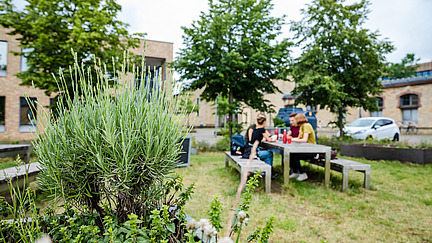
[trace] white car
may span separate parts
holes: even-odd
[[[394,141],[399,141],[400,136],[400,132],[399,128],[393,119],[384,117],[363,117],[365,118],[360,118],[347,125],[344,129],[345,133],[350,136],[357,139],[365,139],[370,137],[377,140],[386,139],[390,139]]]

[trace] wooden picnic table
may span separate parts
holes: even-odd
[[[282,156],[283,175],[284,181],[284,185],[289,183],[290,159],[290,153],[321,153],[325,154],[325,166],[324,164],[325,172],[325,186],[329,188],[330,182],[330,173],[331,147],[327,146],[307,143],[296,143],[294,142],[290,144],[286,143],[286,144],[279,140],[275,142],[262,142],[260,146],[267,149],[271,149],[271,148],[279,150]]]
[[[0,144],[0,157],[10,157],[18,155],[18,154],[25,157],[24,158],[25,163],[29,163],[30,155],[30,145],[26,144],[16,144],[18,145],[10,144]]]

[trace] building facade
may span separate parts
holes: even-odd
[[[419,64],[417,71],[417,77],[393,80],[383,80],[383,93],[377,99],[377,104],[380,111],[372,112],[366,111],[358,107],[348,108],[348,112],[346,116],[346,122],[349,123],[361,117],[376,116],[383,116],[391,118],[400,123],[415,123],[421,133],[432,133],[432,62]],[[295,98],[289,94],[294,89],[295,82],[276,80],[275,85],[280,89],[282,93],[272,94],[265,94],[264,98],[270,101],[274,106],[276,113],[270,114],[265,114],[270,121],[267,126],[273,126],[271,119],[275,117],[279,109],[293,104]],[[224,123],[224,118],[216,119],[214,115],[214,103],[208,103],[200,100],[199,96],[203,90],[198,90],[193,93],[194,99],[199,106],[199,111],[196,118],[193,122],[193,126],[214,127],[217,121],[219,126]],[[307,107],[300,105],[300,108],[312,110],[315,114],[317,118],[319,127],[330,127],[329,123],[336,120],[336,115],[325,109],[318,107]],[[243,112],[238,117],[238,122],[243,122],[248,125],[254,122],[258,113],[250,107],[243,107]]]
[[[38,129],[37,124],[38,117],[42,117],[41,109],[32,110],[25,97],[27,93],[31,102],[36,102],[45,107],[50,105],[51,99],[55,97],[55,94],[49,97],[45,95],[43,90],[37,89],[26,86],[20,86],[21,80],[14,76],[26,68],[26,60],[21,56],[16,56],[10,52],[21,52],[20,44],[16,36],[11,36],[7,34],[10,30],[0,27],[0,141],[8,142],[15,140],[21,141],[30,140],[34,138],[35,129]],[[139,48],[129,50],[136,55],[142,55],[145,42],[145,51],[146,67],[153,71],[156,69],[161,75],[164,80],[167,75],[167,69],[164,64],[173,61],[173,43],[149,40],[141,40]]]

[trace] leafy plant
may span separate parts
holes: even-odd
[[[210,102],[221,96],[227,99],[228,107],[229,122],[233,122],[234,109],[241,107],[236,104],[243,103],[261,111],[270,111],[273,107],[264,97],[264,93],[272,94],[280,91],[271,80],[278,79],[287,80],[287,68],[289,61],[289,47],[293,44],[286,39],[276,42],[277,37],[280,33],[281,28],[284,24],[284,17],[271,17],[271,12],[273,8],[271,1],[253,1],[247,0],[225,1],[213,1],[209,0],[209,12],[202,12],[199,18],[189,27],[182,27],[185,34],[183,35],[185,48],[180,50],[179,57],[174,63],[174,67],[180,74],[182,79],[194,80],[189,87],[193,90],[204,88],[200,98]]]
[[[76,94],[80,89],[81,97],[66,92],[62,94],[67,105],[60,104],[59,118],[55,119],[41,119],[45,131],[37,133],[38,138],[33,144],[40,163],[39,185],[42,190],[58,199],[62,198],[67,206],[80,209],[86,207],[92,212],[98,212],[97,225],[102,226],[102,219],[110,213],[104,206],[114,210],[119,223],[124,223],[132,213],[144,219],[154,209],[163,203],[171,205],[175,200],[165,201],[166,192],[172,189],[166,186],[175,179],[170,175],[178,163],[177,158],[180,150],[178,141],[188,132],[182,122],[188,118],[181,110],[179,99],[172,95],[173,84],[170,80],[164,82],[163,89],[159,86],[142,85],[135,87],[134,81],[138,71],[127,73],[127,66],[133,65],[126,59],[122,65],[122,71],[113,79],[120,81],[112,87],[101,62],[94,65],[100,69],[81,67],[75,62],[72,80]],[[67,83],[62,73],[59,78],[60,85]],[[133,70],[142,70],[139,75],[143,76],[144,70],[133,66]],[[98,80],[91,79],[94,74]],[[154,83],[161,81],[153,79]]]
[[[227,137],[223,137],[222,139],[218,140],[215,146],[215,150],[218,151],[229,151],[230,149],[230,139]]]
[[[33,144],[40,163],[39,187],[51,196],[53,205],[62,199],[63,214],[56,214],[54,206],[45,208],[43,218],[35,202],[35,194],[31,188],[15,189],[10,193],[13,197],[12,204],[1,203],[1,212],[8,211],[14,218],[12,222],[1,221],[0,234],[9,241],[31,242],[45,234],[49,234],[55,242],[177,242],[189,237],[189,242],[195,242],[194,232],[186,232],[184,207],[193,192],[194,184],[184,188],[182,178],[171,174],[178,163],[177,158],[180,150],[178,141],[188,132],[183,122],[188,118],[181,110],[179,99],[171,94],[173,84],[166,80],[163,87],[135,86],[134,81],[137,73],[128,74],[125,69],[129,64],[126,59],[121,73],[115,79],[118,83],[111,87],[102,63],[95,63],[95,69],[90,68],[86,69],[76,63],[72,74],[75,91],[80,88],[80,95],[71,95],[67,92],[60,94],[67,104],[60,103],[59,115],[54,118],[47,115],[40,121],[45,129],[43,134],[39,131]],[[257,184],[259,172],[246,185],[243,204],[239,206],[232,232],[238,232],[238,239],[243,224],[247,225],[246,214],[253,190]],[[216,201],[212,204],[211,213],[212,222],[220,229],[220,203]],[[216,227],[209,223],[201,227],[202,237],[209,239],[217,234]],[[60,86],[66,82],[61,74],[59,78]],[[91,72],[96,72],[97,80],[93,80]],[[24,220],[29,212],[33,220]]]
[[[297,85],[292,92],[296,97],[296,104],[300,103],[311,106],[319,106],[323,108],[328,108],[331,112],[336,114],[337,126],[342,137],[344,137],[344,118],[347,112],[347,107],[360,107],[364,109],[373,111],[377,109],[375,96],[380,94],[382,84],[378,79],[382,73],[386,54],[391,52],[394,48],[389,40],[380,40],[377,31],[373,32],[363,27],[367,19],[369,1],[365,0],[346,5],[345,0],[314,0],[302,10],[303,20],[296,22],[292,22],[292,29],[295,33],[294,38],[298,40],[297,44],[301,45],[303,52],[295,61],[292,66],[292,76]]]
[[[122,6],[114,1],[99,1],[76,0],[72,2],[65,0],[26,0],[23,9],[14,7],[15,1],[3,0],[0,4],[2,11],[0,18],[0,23],[3,27],[11,29],[7,34],[13,36],[18,35],[19,45],[23,48],[21,52],[12,51],[13,54],[25,57],[27,61],[28,69],[17,74],[22,81],[24,85],[34,86],[43,90],[48,94],[60,91],[67,91],[71,93],[74,88],[70,78],[73,74],[69,67],[73,67],[76,60],[70,53],[72,48],[77,52],[78,58],[86,68],[94,64],[94,57],[103,58],[107,61],[106,66],[111,67],[106,70],[110,75],[114,75],[121,69],[121,62],[111,60],[120,60],[123,52],[131,48],[139,47],[139,39],[132,36],[127,30],[128,24],[121,22],[116,18]],[[59,69],[66,70],[64,74],[66,78],[64,85],[58,86],[52,74],[59,75]],[[143,37],[145,34],[138,33],[132,35]],[[130,58],[139,58],[131,53]],[[95,74],[93,80],[97,79]]]
[[[273,118],[274,127],[285,127],[286,125],[284,120],[278,117],[274,117],[276,118]]]

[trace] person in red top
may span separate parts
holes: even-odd
[[[298,137],[299,135],[300,126],[297,126],[297,123],[295,117],[298,114],[294,112],[289,115],[290,125],[290,130],[289,130],[287,135],[290,136],[292,136],[294,138]]]

